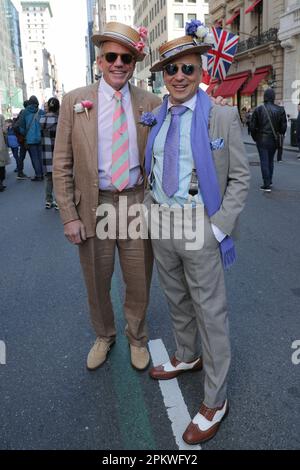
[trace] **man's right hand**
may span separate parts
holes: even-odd
[[[86,232],[85,227],[83,224],[80,220],[76,220],[69,222],[64,225],[64,234],[70,243],[77,245],[82,244],[86,239]]]

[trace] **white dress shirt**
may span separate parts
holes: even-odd
[[[99,183],[99,188],[103,190],[113,190],[117,189],[111,184],[112,149],[113,117],[116,101],[114,97],[115,91],[102,77],[100,81],[98,92],[98,161]],[[122,103],[126,116],[128,125],[129,147],[129,183],[126,188],[132,187],[138,184],[142,183],[142,178],[139,159],[139,153],[137,141],[137,132],[135,120],[132,108],[131,99],[128,83],[119,91],[122,93]]]

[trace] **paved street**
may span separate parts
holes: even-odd
[[[0,365],[0,449],[139,449],[172,450],[180,447],[176,441],[176,426],[172,428],[169,415],[178,415],[175,409],[167,408],[159,384],[151,380],[146,372],[138,373],[130,367],[127,342],[123,334],[122,302],[123,292],[119,267],[113,282],[112,292],[119,335],[116,343],[103,367],[91,373],[85,367],[87,353],[95,338],[89,322],[85,292],[76,248],[65,242],[58,212],[44,210],[43,184],[16,180],[11,164],[8,169],[7,190],[0,194],[0,267],[0,340],[6,344],[6,365]],[[238,262],[226,275],[228,290],[233,357],[229,385],[230,412],[215,439],[203,445],[203,449],[295,449],[300,447],[300,366],[292,363],[292,342],[300,338],[300,212],[300,165],[295,152],[285,152],[283,163],[275,164],[274,186],[272,194],[264,194],[258,189],[261,183],[256,146],[246,145],[252,172],[251,189],[246,208],[241,219],[241,236],[237,246]],[[148,318],[150,340],[161,340],[169,355],[174,352],[174,342],[167,313],[168,309],[155,272]],[[190,417],[196,413],[202,398],[203,377],[201,373],[181,375],[178,380],[179,389]],[[26,173],[32,173],[27,160]]]

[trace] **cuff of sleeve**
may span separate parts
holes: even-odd
[[[220,244],[226,236],[217,226],[212,223],[211,222],[211,227],[215,237]]]

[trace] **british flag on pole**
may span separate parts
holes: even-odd
[[[215,42],[214,47],[208,51],[207,56],[208,63],[207,64],[207,69],[210,76],[217,79],[224,80],[232,63],[238,46],[239,36],[232,33],[224,30],[220,28],[214,28],[213,26],[212,31]]]

